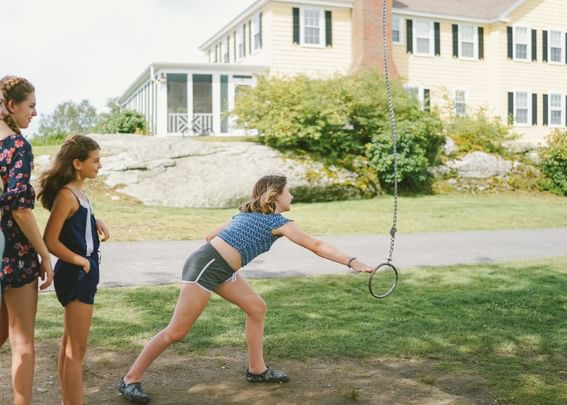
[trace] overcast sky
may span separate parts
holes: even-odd
[[[35,85],[39,114],[51,114],[57,104],[67,101],[80,101],[87,98],[101,113],[108,98],[119,96],[151,62],[207,62],[205,57],[198,47],[255,0],[0,0],[0,75],[13,74],[27,78]],[[39,116],[27,132],[33,132],[38,128]]]

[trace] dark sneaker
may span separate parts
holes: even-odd
[[[127,384],[124,381],[124,379],[121,379],[118,385],[118,390],[124,397],[133,402],[138,403],[150,403],[150,397],[143,390],[140,382]]]
[[[248,369],[246,372],[246,377],[247,381],[253,383],[268,382],[272,383],[273,382],[278,383],[289,382],[289,377],[285,372],[268,367],[263,373],[257,374],[250,373]]]

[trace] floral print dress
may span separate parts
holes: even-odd
[[[34,208],[35,192],[30,182],[33,159],[31,145],[21,134],[15,134],[0,140],[0,174],[4,191],[0,197],[0,207],[2,214],[0,225],[6,240],[6,246],[0,269],[0,283],[2,288],[19,287],[32,282],[38,277],[40,268],[37,254],[15,221],[12,212],[17,208]]]

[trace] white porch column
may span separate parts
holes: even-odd
[[[157,104],[157,130],[156,135],[161,136],[167,136],[167,122],[168,118],[167,103],[167,81],[161,79],[162,72],[158,72],[158,83],[156,87],[157,95],[156,94]],[[166,74],[167,73],[163,72],[164,78],[166,78]]]
[[[194,135],[192,121],[193,123],[193,107],[194,109],[193,102],[193,72],[189,71],[187,73],[187,108],[189,127],[191,134]]]
[[[213,127],[214,135],[221,135],[221,108],[220,85],[220,74],[214,72],[212,79],[212,103],[213,123]]]

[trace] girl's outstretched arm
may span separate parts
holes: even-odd
[[[230,224],[232,220],[229,220],[218,226],[206,235],[205,238],[206,241],[209,242],[224,229]]]
[[[357,272],[372,272],[374,269],[368,266],[357,259],[352,257],[341,251],[330,243],[317,239],[307,234],[301,230],[295,222],[288,222],[288,223],[279,228],[274,231],[274,234],[285,236],[293,242],[311,251],[317,255],[324,258],[350,267]]]
[[[48,249],[54,255],[65,262],[82,267],[87,274],[90,270],[90,262],[84,257],[71,251],[58,240],[65,221],[68,217],[78,210],[78,202],[72,192],[66,189],[61,189],[57,194],[54,201],[44,234],[44,239]]]

